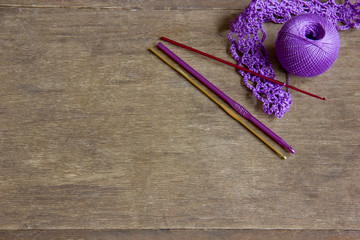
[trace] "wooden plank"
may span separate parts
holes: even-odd
[[[177,0],[160,1],[152,0],[113,1],[108,1],[88,0],[84,1],[78,0],[65,1],[53,0],[48,1],[46,0],[34,0],[30,1],[24,0],[11,1],[7,0],[0,0],[0,7],[10,7],[33,8],[72,8],[89,9],[94,8],[94,9],[139,10],[174,10],[205,9],[209,10],[214,9],[218,10],[221,9],[226,10],[243,9],[250,3],[247,1],[225,0],[221,1],[211,0],[193,0],[189,1]]]
[[[325,102],[296,93],[292,94],[294,103],[289,113],[281,120],[265,115],[259,103],[241,83],[241,78],[234,70],[176,47],[168,46],[296,148],[297,154],[289,157],[290,161],[282,161],[254,137],[230,118],[177,74],[146,50],[157,43],[160,36],[164,35],[231,61],[227,43],[228,22],[238,14],[239,10],[139,11],[51,8],[0,8],[0,45],[0,129],[0,229],[149,229],[153,228],[192,229],[346,229],[359,230],[360,222],[359,183],[359,76],[359,31],[341,32],[342,46],[340,55],[335,65],[327,73],[312,79],[292,78],[297,87],[311,90],[329,99]],[[280,26],[270,24],[266,26],[268,34],[267,46],[274,57],[273,41]],[[280,77],[285,74],[275,65]]]
[[[336,231],[294,230],[44,230],[19,230],[17,231],[0,231],[0,239],[4,240],[11,239],[23,240],[30,239],[35,239],[39,240],[46,239],[56,239],[60,240],[77,239],[85,239],[89,240],[96,239],[104,239],[111,240],[116,239],[129,240],[152,239],[156,239],[161,240],[165,239],[178,240],[188,240],[192,239],[205,240],[256,240],[260,239],[277,240],[301,240],[305,239],[328,240],[358,240],[360,237],[360,231]]]

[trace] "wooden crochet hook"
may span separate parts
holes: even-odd
[[[286,156],[285,156],[277,149],[270,143],[240,118],[236,113],[236,112],[229,108],[224,104],[222,103],[208,92],[208,91],[196,82],[193,80],[183,71],[170,62],[167,58],[163,56],[153,48],[148,49],[152,52],[167,64],[180,74],[197,88],[213,101],[234,119],[244,126],[247,129],[252,133],[265,144],[276,153],[283,159],[286,159]]]

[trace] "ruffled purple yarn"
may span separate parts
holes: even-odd
[[[350,0],[345,0],[343,4],[337,4],[335,0],[328,0],[326,3],[319,0],[284,0],[280,1],[276,0],[252,0],[248,7],[233,21],[229,24],[231,28],[228,37],[231,44],[230,48],[233,58],[237,61],[239,66],[245,66],[253,71],[275,79],[276,77],[273,67],[269,60],[269,56],[268,52],[263,44],[267,36],[262,24],[266,22],[283,23],[289,20],[292,16],[309,13],[317,14],[326,18],[334,24],[338,30],[346,30],[350,28],[359,28],[360,24],[360,0],[352,4]],[[263,104],[264,112],[270,115],[274,113],[277,118],[281,118],[290,108],[292,101],[291,94],[282,89],[282,86],[257,77],[239,70],[239,72],[244,78],[244,83]]]

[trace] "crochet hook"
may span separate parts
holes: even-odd
[[[161,50],[172,59],[185,69],[192,75],[196,78],[222,99],[226,102],[237,112],[242,116],[251,122],[255,125],[275,141],[282,146],[294,154],[295,150],[282,139],[268,128],[252,115],[242,106],[233,100],[214,85],[201,75],[185,62],[180,58],[161,43],[159,42],[157,45],[160,50]]]
[[[170,43],[189,50],[207,57],[231,66],[259,77],[269,81],[272,82],[282,85],[284,87],[290,88],[297,91],[308,95],[322,100],[326,100],[326,98],[325,97],[321,97],[312,93],[308,92],[292,86],[276,80],[265,76],[245,68],[232,63],[216,57],[201,51],[188,46],[175,41],[167,38],[165,37],[161,37],[160,39]]]
[[[233,118],[241,124],[252,133],[265,144],[276,153],[284,159],[286,159],[286,156],[285,156],[277,149],[258,133],[246,123],[231,109],[226,106],[208,92],[207,90],[190,78],[188,74],[187,74],[179,68],[177,67],[166,59],[166,57],[160,55],[155,49],[151,48],[149,50],[180,74],[197,88],[213,101],[227,113]]]

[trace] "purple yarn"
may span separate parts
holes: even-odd
[[[286,71],[294,75],[302,77],[313,77],[322,74],[331,67],[337,58],[340,48],[340,37],[335,25],[324,17],[314,14],[303,14],[292,18],[286,22],[279,32],[275,44],[276,50],[276,54],[281,65]]]
[[[263,27],[264,22],[285,23],[294,16],[307,13],[320,15],[326,18],[335,25],[338,30],[346,30],[350,28],[359,28],[360,24],[360,0],[353,3],[349,0],[344,0],[344,4],[337,4],[335,0],[329,0],[325,2],[318,0],[252,0],[248,7],[233,21],[229,24],[231,28],[228,37],[231,44],[230,48],[233,58],[237,61],[239,66],[245,66],[251,70],[275,79],[276,75],[270,62],[268,52],[263,44],[266,38],[266,33]],[[239,72],[244,78],[244,83],[253,93],[256,98],[263,102],[263,108],[265,113],[270,114],[275,114],[276,117],[280,118],[289,110],[292,103],[292,99],[291,94],[282,89],[282,86],[268,81],[261,78],[239,70]]]

